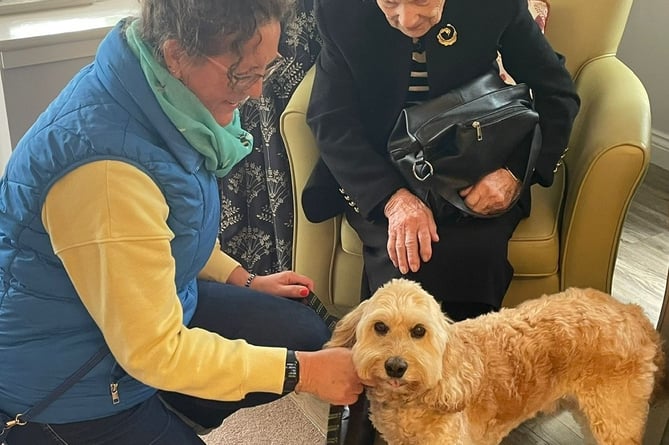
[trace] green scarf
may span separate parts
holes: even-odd
[[[205,157],[205,168],[219,177],[225,176],[233,166],[250,153],[253,145],[253,136],[241,128],[239,110],[234,111],[232,123],[224,127],[218,124],[211,113],[183,83],[171,75],[155,58],[152,52],[140,38],[138,30],[138,19],[126,28],[126,37],[130,48],[137,57],[148,82],[163,111],[192,147]]]

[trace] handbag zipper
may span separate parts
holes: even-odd
[[[481,125],[479,121],[473,121],[471,125],[476,131],[477,137],[477,141],[479,141],[483,140],[482,130],[481,129]]]
[[[470,124],[472,128],[476,131],[477,141],[483,141],[483,126],[485,126],[496,122],[502,119],[489,119],[499,117],[505,119],[520,114],[529,109],[527,107],[520,105],[501,110],[498,110],[488,114],[474,121]]]

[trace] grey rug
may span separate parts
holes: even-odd
[[[220,427],[202,438],[208,445],[324,445],[326,440],[327,421],[329,405],[307,394],[298,394],[292,393],[280,399],[265,405],[241,410],[226,419]]]

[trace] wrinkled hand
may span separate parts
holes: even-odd
[[[305,276],[292,271],[283,271],[274,274],[261,276],[259,275],[253,280],[250,287],[255,290],[261,291],[272,295],[289,298],[298,299],[305,298],[314,287],[313,280]]]
[[[419,271],[421,261],[426,262],[430,260],[432,253],[432,242],[438,242],[437,226],[431,211],[421,200],[403,187],[393,194],[384,208],[385,215],[388,219],[388,239],[387,250],[393,265],[399,269],[402,274]]]
[[[466,205],[474,211],[481,214],[490,215],[506,210],[521,191],[522,183],[517,180],[508,170],[502,168],[492,172],[485,176],[475,184],[460,191],[459,194],[464,200]]]
[[[349,405],[354,403],[363,390],[363,386],[358,377],[353,364],[351,349],[337,347],[311,352],[297,351],[296,356],[300,366],[300,375],[298,384],[296,388],[296,392],[308,392],[333,405]]]

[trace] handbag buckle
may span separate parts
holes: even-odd
[[[417,180],[422,182],[426,180],[433,175],[434,171],[433,167],[429,161],[421,159],[414,162],[412,167],[412,171],[414,176]]]

